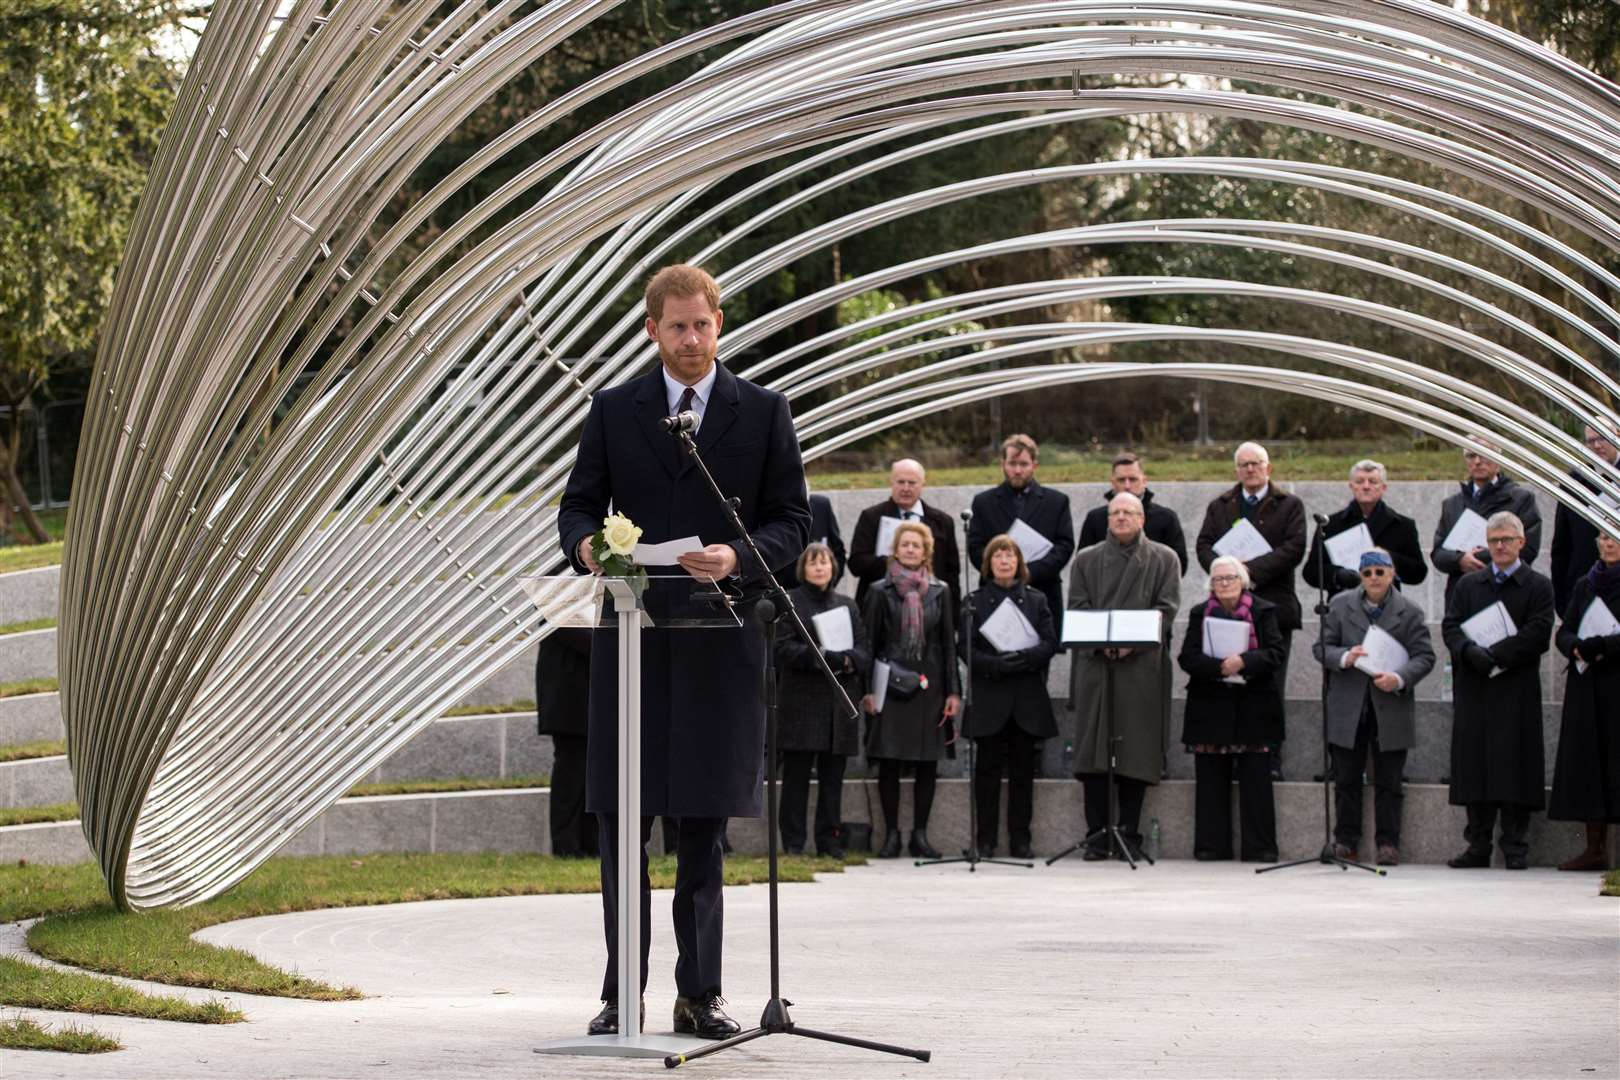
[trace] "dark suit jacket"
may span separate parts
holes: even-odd
[[[1303,566],[1302,576],[1308,585],[1319,588],[1321,584],[1318,563],[1324,538],[1336,536],[1365,521],[1374,544],[1390,552],[1397,576],[1396,586],[1420,584],[1427,577],[1428,566],[1423,556],[1416,521],[1394,511],[1381,500],[1370,516],[1364,516],[1353,498],[1347,507],[1328,517],[1326,526],[1315,529],[1310,551]],[[1360,585],[1359,571],[1336,566],[1328,558],[1326,588],[1331,595]]]
[[[1466,509],[1472,509],[1487,520],[1496,512],[1511,511],[1520,518],[1525,530],[1525,543],[1520,553],[1520,559],[1526,566],[1533,563],[1539,551],[1542,522],[1533,493],[1499,473],[1497,480],[1476,500],[1473,496],[1472,481],[1462,481],[1459,492],[1444,500],[1430,553],[1430,560],[1437,569],[1447,574],[1445,595],[1448,600],[1458,581],[1465,573],[1460,566],[1462,552],[1440,546]],[[1482,563],[1490,564],[1489,552],[1481,548],[1478,557]]]
[[[899,507],[890,498],[880,503],[864,509],[858,518],[849,547],[848,566],[858,579],[856,603],[865,612],[865,598],[870,586],[885,575],[888,555],[875,552],[879,517],[900,517]],[[946,584],[952,598],[952,611],[959,610],[961,581],[959,551],[953,522],[949,514],[927,503],[924,499],[923,521],[933,533],[935,544],[933,576]]]
[[[1295,570],[1306,554],[1306,515],[1303,503],[1297,496],[1283,493],[1274,482],[1256,509],[1252,524],[1272,547],[1272,551],[1247,563],[1253,594],[1277,606],[1279,629],[1284,632],[1301,629],[1302,613],[1295,591]],[[1216,557],[1213,545],[1241,518],[1242,486],[1236,485],[1216,498],[1208,506],[1197,541],[1197,558],[1206,572]]]
[[[759,816],[762,806],[765,644],[761,628],[750,620],[740,629],[645,630],[642,635],[642,813],[698,817]],[[652,543],[696,534],[705,543],[741,544],[701,475],[689,459],[677,464],[670,437],[656,429],[668,406],[661,372],[656,368],[637,380],[595,393],[560,509],[558,525],[562,547],[576,567],[578,543],[599,528],[610,507],[628,516]],[[735,377],[721,365],[695,442],[722,490],[740,501],[739,516],[771,568],[786,566],[805,548],[810,523],[802,461],[786,397]],[[587,809],[598,813],[616,812],[617,676],[615,633],[597,631],[591,687]],[[743,586],[759,581],[761,572],[740,549],[737,573]]]
[[[588,703],[590,682],[592,631],[575,627],[558,627],[541,641],[537,659],[537,724],[539,734],[586,736],[588,728]]]
[[[1577,586],[1597,559],[1596,538],[1599,532],[1595,525],[1560,502],[1556,509],[1551,554],[1550,576],[1554,585],[1557,609],[1561,614],[1566,611]],[[1590,492],[1599,491],[1596,486],[1572,471],[1570,485],[1572,490],[1578,485]]]
[[[1144,531],[1148,539],[1169,546],[1177,557],[1184,576],[1190,563],[1183,529],[1176,512],[1154,503],[1152,489],[1146,489],[1142,498],[1145,516]],[[1107,503],[1115,493],[1110,489],[1103,494],[1104,505],[1090,510],[1083,521],[1077,548],[1083,550],[1108,539],[1107,516]]]
[[[808,543],[823,542],[831,549],[834,563],[834,572],[827,588],[836,588],[845,571],[847,556],[839,525],[830,501],[826,495],[811,494],[808,501],[812,517]],[[797,577],[797,559],[795,562],[777,575],[784,589],[792,589],[803,583]]]
[[[1019,519],[1052,542],[1052,550],[1040,560],[1027,562],[1030,579],[1029,584],[1046,598],[1048,611],[1062,611],[1061,573],[1074,553],[1075,547],[1070,500],[1066,494],[1043,486],[1031,478],[1022,497],[1006,482],[974,496],[971,507],[972,517],[967,533],[968,564],[977,570],[981,567],[985,548],[991,539],[1010,530],[1015,519]]]

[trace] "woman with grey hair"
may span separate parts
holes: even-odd
[[[1221,556],[1210,567],[1210,596],[1188,609],[1188,630],[1177,662],[1189,676],[1182,742],[1195,758],[1196,779],[1194,856],[1203,861],[1232,859],[1231,783],[1236,774],[1241,806],[1241,856],[1244,861],[1275,862],[1278,856],[1273,792],[1269,763],[1270,746],[1280,739],[1283,728],[1282,705],[1275,684],[1284,653],[1276,606],[1250,592],[1248,571],[1241,560]],[[1205,624],[1235,622],[1245,627],[1246,646],[1223,658],[1214,629],[1206,633]]]

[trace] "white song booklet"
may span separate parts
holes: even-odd
[[[1251,626],[1247,621],[1206,616],[1203,621],[1203,638],[1202,645],[1204,654],[1222,660],[1235,655],[1239,655],[1248,650]],[[1226,676],[1224,681],[1240,685],[1245,681],[1241,675]]]
[[[1583,615],[1577,631],[1579,638],[1584,639],[1590,637],[1620,634],[1620,623],[1609,610],[1602,598],[1594,596]],[[1584,673],[1590,665],[1583,661],[1576,661],[1577,672]]]
[[[813,615],[811,620],[823,651],[834,652],[850,651],[854,646],[853,626],[848,607],[837,606]]]
[[[1504,604],[1498,601],[1463,622],[1460,628],[1473,643],[1487,649],[1518,632],[1518,628]],[[1503,669],[1494,666],[1489,674],[1493,678],[1501,673]]]
[[[1219,556],[1234,556],[1245,563],[1272,552],[1273,548],[1248,519],[1239,519],[1212,547]]]
[[[1031,648],[1039,644],[1040,639],[1036,630],[1011,598],[1004,598],[992,613],[979,626],[980,633],[1000,652],[1005,653]]]

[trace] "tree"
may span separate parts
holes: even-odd
[[[0,411],[0,528],[11,505],[16,505],[34,542],[49,539],[33,512],[20,479],[23,415],[48,390],[51,377],[90,363],[127,231],[179,83],[179,59],[160,52],[161,35],[186,12],[179,0],[9,0],[0,11]]]

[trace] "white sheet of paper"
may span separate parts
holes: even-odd
[[[677,565],[677,559],[680,555],[702,551],[705,545],[697,535],[659,543],[637,543],[632,558],[640,566],[670,566]]]
[[[1368,654],[1356,660],[1354,667],[1370,676],[1386,673],[1396,673],[1410,661],[1409,652],[1391,635],[1378,626],[1371,626],[1361,644]]]
[[[1336,566],[1359,572],[1359,561],[1362,554],[1376,546],[1364,521],[1350,529],[1328,538],[1324,542],[1329,560]]]
[[[1110,640],[1125,642],[1157,642],[1161,640],[1162,624],[1161,612],[1153,609],[1130,610],[1124,609],[1113,611],[1110,626]]]
[[[875,701],[875,711],[881,712],[886,701],[887,685],[890,673],[890,663],[880,659],[876,659],[873,664],[872,672],[871,691]]]
[[[1488,649],[1504,639],[1517,633],[1517,626],[1503,603],[1498,601],[1463,622],[1460,627],[1470,641]]]
[[[1214,543],[1213,548],[1217,555],[1235,557],[1242,561],[1247,562],[1271,552],[1273,548],[1248,519],[1241,519]]]
[[[1062,639],[1063,643],[1089,643],[1106,642],[1108,633],[1108,613],[1104,611],[1076,610],[1065,610],[1063,620]]]
[[[1206,655],[1223,660],[1231,656],[1240,654],[1248,650],[1249,642],[1250,624],[1246,621],[1205,617],[1203,624],[1203,651]],[[1224,682],[1241,685],[1245,681],[1242,674],[1223,677]]]
[[[1008,535],[1015,541],[1022,552],[1026,562],[1035,562],[1046,556],[1053,548],[1052,541],[1023,521],[1016,518],[1008,530]]]
[[[1578,637],[1582,639],[1597,636],[1608,636],[1620,633],[1620,625],[1601,598],[1594,597],[1583,615],[1577,631]],[[1576,661],[1577,670],[1583,674],[1589,665],[1582,661]]]
[[[878,523],[878,532],[875,550],[875,554],[882,557],[887,557],[892,555],[895,533],[902,522],[900,518],[886,517],[880,517]]]
[[[1471,552],[1477,549],[1486,547],[1486,519],[1471,509],[1465,508],[1462,514],[1439,546],[1445,549],[1462,552]]]
[[[1000,652],[1005,653],[1031,648],[1039,644],[1039,635],[1027,618],[1010,598],[1004,598],[991,614],[980,623],[979,632]]]
[[[853,626],[849,610],[841,605],[813,615],[811,620],[820,643],[821,648],[825,651],[841,652],[851,650],[854,646]]]

